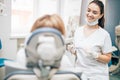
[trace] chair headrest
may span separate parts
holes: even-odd
[[[64,40],[61,33],[56,29],[50,28],[46,27],[48,28],[41,28],[34,31],[32,33],[28,39],[27,44],[25,48],[25,52],[27,57],[27,67],[32,67],[41,65],[46,66],[51,66],[58,67],[60,66],[60,62],[63,55],[65,51]]]

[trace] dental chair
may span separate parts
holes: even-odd
[[[65,71],[59,70],[61,60],[63,55],[64,55],[65,49],[65,45],[64,40],[61,34],[58,30],[51,28],[41,28],[39,29],[34,31],[29,37],[26,43],[25,50],[26,60],[27,58],[26,65],[27,69],[17,68],[12,66],[6,65],[6,75],[4,79],[5,80],[82,80],[81,77],[81,73],[77,73],[69,71]],[[14,65],[16,64],[11,64]]]
[[[120,25],[116,26],[115,30],[116,38],[116,44],[119,50],[120,50]]]
[[[115,42],[118,49],[118,51],[112,55],[112,59],[110,60],[112,60],[112,64],[109,69],[110,74],[115,75],[119,74],[120,72],[120,25],[119,25],[115,27]]]

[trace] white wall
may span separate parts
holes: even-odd
[[[2,41],[2,45],[3,47],[1,52],[0,53],[0,57],[3,57],[11,59],[15,59],[16,55],[17,45],[17,40],[15,39],[10,39],[11,27],[11,0],[5,0],[5,4],[7,9],[7,16],[0,16],[0,29],[1,27],[0,32],[0,37]]]

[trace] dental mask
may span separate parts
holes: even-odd
[[[97,23],[98,25],[98,19],[96,19],[96,20],[92,22],[88,22],[88,21],[89,20],[85,19],[87,23],[87,25],[92,26],[96,25]]]

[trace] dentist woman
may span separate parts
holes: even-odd
[[[89,80],[109,80],[109,78],[108,63],[111,59],[111,57],[112,47],[110,35],[104,28],[104,5],[101,1],[97,0],[94,0],[89,3],[86,13],[86,25],[82,26],[77,29],[76,28],[74,39],[74,44],[76,51],[77,60],[76,62],[76,66],[80,68],[85,75],[86,75]]]

